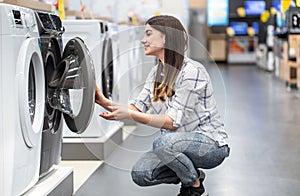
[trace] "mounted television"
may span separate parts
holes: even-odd
[[[281,0],[272,0],[272,7],[274,7],[278,13],[279,12],[281,11]]]
[[[230,25],[229,25],[234,31],[236,36],[237,35],[247,35],[248,33],[248,24],[245,22],[230,22]]]
[[[265,13],[266,7],[266,2],[261,0],[246,0],[245,3],[245,9],[246,15],[259,15],[263,13],[264,11]]]
[[[227,26],[229,22],[229,0],[207,0],[207,25],[210,26]]]
[[[286,27],[286,17],[284,13],[278,12],[276,14],[276,25],[279,29],[280,28]]]
[[[259,23],[257,22],[252,22],[252,28],[254,29],[254,33],[256,36],[259,32]]]

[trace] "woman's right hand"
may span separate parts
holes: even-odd
[[[102,104],[105,100],[105,97],[102,92],[98,86],[96,86],[95,97],[95,102],[100,105],[102,105],[101,102]]]

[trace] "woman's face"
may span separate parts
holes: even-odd
[[[145,30],[144,36],[141,42],[144,46],[145,54],[148,55],[153,55],[157,57],[162,60],[164,56],[164,51],[165,35],[159,31],[155,29],[148,24],[147,23]]]

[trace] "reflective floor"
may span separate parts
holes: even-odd
[[[221,166],[211,170],[205,170],[207,177],[204,184],[210,196],[278,196],[286,195],[291,196],[300,196],[300,91],[288,92],[283,82],[270,73],[265,72],[254,66],[219,66],[220,70],[209,69],[215,89],[220,111],[223,116],[230,139],[231,155],[225,160]],[[178,193],[179,185],[161,185],[150,187],[139,187],[132,182],[130,175],[130,168],[137,158],[151,147],[151,142],[158,133],[155,129],[144,126],[138,126],[136,130],[131,133],[127,139],[94,173],[75,194],[75,196],[115,196],[119,195],[132,196],[174,196]]]

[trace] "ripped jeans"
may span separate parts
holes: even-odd
[[[198,175],[197,168],[208,169],[214,168],[222,163],[225,158],[229,156],[230,148],[226,145],[220,147],[217,142],[206,136],[200,133],[194,132],[175,132],[164,134],[155,139],[153,143],[153,147],[152,151],[144,153],[133,166],[131,174],[133,180],[137,185],[144,186],[150,186],[164,183],[171,184],[177,184],[180,182],[185,186],[190,186],[194,184],[199,177]]]

